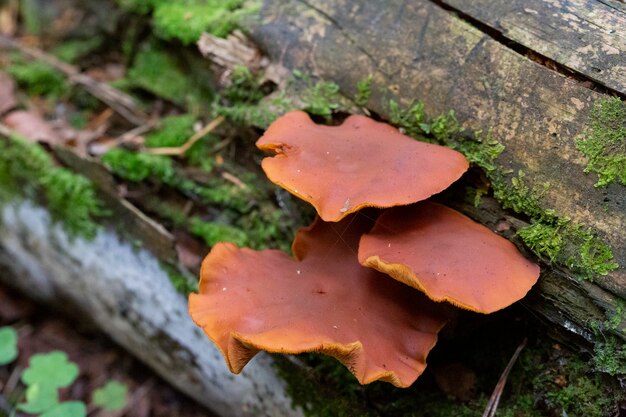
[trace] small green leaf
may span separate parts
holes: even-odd
[[[26,403],[17,404],[17,408],[22,411],[32,414],[41,413],[49,410],[58,405],[58,388],[37,383],[28,387],[26,391]]]
[[[35,384],[45,385],[56,388],[63,388],[68,386],[74,382],[79,373],[79,370],[77,365],[69,361],[67,355],[59,350],[44,354],[35,354],[30,359],[29,366],[23,373],[21,379],[24,384],[28,386]]]
[[[86,407],[84,403],[79,401],[67,401],[69,402],[64,402],[51,409],[38,417],[86,417],[87,412]]]
[[[16,358],[18,354],[17,345],[18,338],[17,333],[12,327],[2,327],[0,330],[0,366],[5,365],[12,362]]]
[[[105,410],[112,411],[118,411],[123,409],[127,403],[127,386],[124,384],[117,381],[109,381],[107,384],[100,388],[96,389],[93,393],[93,399],[92,397],[93,404]]]

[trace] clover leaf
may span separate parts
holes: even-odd
[[[26,403],[17,404],[17,409],[32,414],[41,413],[49,410],[58,405],[58,389],[55,387],[38,383],[29,386],[26,390]]]
[[[87,412],[86,407],[84,403],[79,401],[69,401],[61,403],[52,409],[39,416],[40,417],[86,417]]]
[[[126,406],[127,400],[127,386],[124,384],[114,380],[110,381],[102,387],[95,390],[92,398],[93,404],[107,411],[117,411],[121,410]]]
[[[0,365],[5,365],[12,362],[17,357],[18,353],[17,346],[17,342],[18,338],[17,333],[12,327],[0,327]]]
[[[54,351],[44,354],[35,354],[30,359],[29,366],[23,373],[21,379],[24,384],[28,386],[35,384],[39,384],[57,388],[63,388],[68,386],[74,382],[79,372],[78,366],[72,362],[68,361],[68,357],[64,352],[58,351]]]

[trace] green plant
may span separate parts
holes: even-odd
[[[126,404],[127,392],[128,390],[126,385],[117,381],[109,381],[102,387],[95,390],[92,397],[92,403],[96,406],[108,411],[118,411],[123,409]]]
[[[46,353],[39,353],[32,355],[29,359],[29,365],[22,373],[20,378],[25,388],[24,401],[14,405],[13,414],[16,410],[41,417],[87,417],[87,405],[82,401],[68,401],[60,402],[58,390],[73,385],[79,374],[79,369],[77,365],[69,360],[67,354],[61,351],[53,351]],[[110,381],[102,387],[94,391],[92,401],[93,406],[107,410],[114,411],[123,409],[126,405],[127,387],[118,381]],[[6,365],[17,358],[17,333],[10,327],[0,328],[0,365]]]
[[[16,358],[18,354],[17,347],[17,339],[18,341],[17,332],[13,328],[9,327],[2,327],[0,330],[0,366],[10,363]]]

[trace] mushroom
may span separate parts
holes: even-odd
[[[384,208],[409,204],[423,200],[443,190],[459,178],[468,168],[468,162],[462,154],[445,147],[419,142],[399,132],[396,128],[360,115],[349,116],[340,126],[316,125],[304,111],[292,111],[277,119],[255,144],[262,150],[275,153],[274,157],[267,157],[262,162],[262,167],[269,179],[296,196],[312,204],[324,221],[335,222],[364,207]]]
[[[371,228],[373,221],[358,213],[338,223],[325,223],[318,219],[309,227],[298,231],[292,247],[294,258],[278,250],[255,251],[228,243],[217,243],[203,262],[199,293],[189,295],[189,310],[192,317],[221,351],[231,372],[238,374],[260,349],[277,353],[319,352],[338,358],[363,385],[378,380],[387,381],[398,387],[408,387],[423,372],[427,355],[436,342],[438,332],[445,324],[448,310],[414,290],[358,263],[356,253],[360,236]]]
[[[397,280],[422,291],[434,301],[447,301],[459,307],[482,313],[491,313],[506,307],[524,297],[538,279],[540,271],[538,266],[523,257],[512,243],[453,209],[431,202],[423,202],[415,205],[390,209],[381,214],[372,230],[361,238],[359,249],[359,260],[361,264],[385,273]]]

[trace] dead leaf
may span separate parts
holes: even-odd
[[[26,138],[35,141],[39,141],[56,144],[60,142],[60,138],[48,122],[36,113],[27,111],[13,111],[4,118],[3,123]]]

